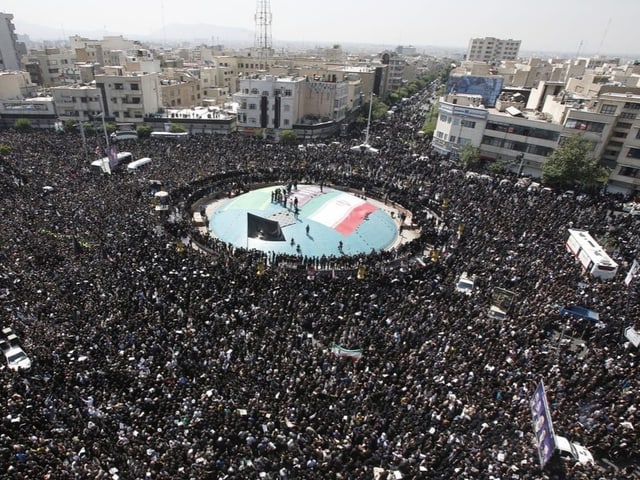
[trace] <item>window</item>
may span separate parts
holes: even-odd
[[[262,91],[262,96],[269,96],[269,92],[267,91]]]
[[[289,119],[284,119],[283,121],[283,125],[286,126],[288,126],[290,123]]]
[[[640,103],[625,102],[624,107],[625,109],[640,110]]]
[[[619,175],[624,176],[632,177],[636,178],[640,177],[640,169],[632,167],[626,166],[621,166],[619,171]]]
[[[605,114],[612,115],[616,113],[617,107],[616,105],[607,104],[603,104],[601,107],[600,112],[601,114]]]
[[[130,84],[130,89],[133,90],[139,90],[139,84],[135,83],[131,83],[133,84]]]
[[[627,157],[629,158],[640,159],[640,148],[630,148],[628,154],[627,152]]]
[[[250,110],[255,110],[257,109],[257,105],[254,103],[250,103],[252,104],[248,104],[250,105],[248,106]]]
[[[453,136],[450,137],[450,142],[453,143],[457,142],[456,141],[456,136],[451,135]]]
[[[289,112],[291,108],[290,105],[284,105],[283,107],[283,111],[285,112]],[[640,131],[639,129],[639,133],[640,135]]]
[[[579,130],[584,131],[588,131],[592,132],[601,133],[604,129],[605,123],[586,121],[587,120],[568,119],[565,124],[565,127]]]
[[[124,85],[121,83],[115,83],[114,85],[114,89],[118,90],[122,90],[124,89]]]
[[[627,129],[631,128],[631,123],[622,122],[618,122],[616,125],[616,128]]]
[[[440,114],[440,121],[445,122],[446,124],[447,120],[447,116],[443,114]]]
[[[638,139],[640,139],[640,128],[636,134],[635,138]]]
[[[292,96],[292,90],[288,89],[285,89],[284,92],[284,96]]]
[[[247,103],[248,102],[244,101],[241,103],[241,107],[239,108],[243,109],[247,109]]]
[[[628,119],[635,119],[637,115],[636,113],[628,112],[622,112],[619,117],[619,118]]]
[[[462,127],[471,128],[475,128],[476,123],[475,121],[465,120],[463,120],[465,119],[461,120],[461,125]]]
[[[616,138],[625,138],[627,137],[627,133],[625,132],[613,132],[613,134],[612,136]]]

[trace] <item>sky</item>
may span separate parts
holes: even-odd
[[[273,46],[277,49],[279,41],[300,41],[315,46],[353,43],[453,47],[465,50],[471,38],[488,36],[522,40],[521,52],[566,52],[572,55],[581,54],[620,55],[640,59],[640,34],[637,29],[640,10],[640,0],[539,0],[535,2],[516,0],[395,0],[391,2],[377,2],[369,0],[271,0]],[[0,11],[13,14],[16,32],[34,37],[32,25],[46,26],[57,32],[57,39],[63,39],[80,32],[95,31],[95,39],[105,34],[122,34],[128,39],[163,31],[169,37],[165,27],[172,24],[207,24],[248,29],[253,36],[258,0],[191,0],[187,1],[153,0],[110,0],[106,2],[88,2],[84,0],[2,0]],[[211,32],[216,44],[226,42]]]

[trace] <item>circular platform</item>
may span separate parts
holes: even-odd
[[[335,255],[354,255],[387,249],[393,246],[398,238],[398,226],[392,215],[394,211],[391,207],[386,208],[382,203],[339,190],[317,185],[298,185],[287,193],[286,207],[283,202],[287,186],[275,185],[252,191],[234,198],[226,200],[207,210],[209,218],[209,229],[214,236],[237,247],[253,249],[269,252],[317,257]],[[277,195],[278,189],[283,195]]]

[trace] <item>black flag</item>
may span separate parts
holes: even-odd
[[[267,219],[247,212],[247,236],[250,238],[256,238],[268,241],[285,241],[284,235],[278,222],[273,220]]]

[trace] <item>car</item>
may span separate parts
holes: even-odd
[[[570,441],[566,438],[559,435],[555,435],[556,448],[558,451],[561,458],[569,459],[581,464],[589,464],[593,465],[595,463],[593,456],[590,451],[581,445]]]
[[[459,292],[468,295],[472,295],[474,290],[475,282],[475,276],[469,276],[466,271],[460,275],[457,281],[455,289]]]
[[[31,366],[31,361],[19,344],[18,338],[11,328],[3,328],[2,333],[2,337],[0,340],[0,347],[5,357],[8,367],[12,370],[29,369]]]

